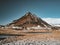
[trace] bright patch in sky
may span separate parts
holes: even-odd
[[[60,24],[60,18],[41,18],[44,20],[48,23],[51,24]]]

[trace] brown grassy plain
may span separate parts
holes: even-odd
[[[0,29],[0,34],[18,34],[16,35],[20,34],[18,35],[22,34],[26,36],[16,36],[13,38],[8,38],[4,39],[5,43],[7,39],[7,42],[10,42],[16,40],[14,41],[27,39],[40,40],[59,40],[60,42],[60,30],[52,30],[50,31],[46,30],[48,31],[42,30],[44,31],[40,30],[33,30],[35,31],[31,30],[29,31],[25,30],[27,31],[20,30],[16,31],[18,30],[6,29]],[[31,32],[32,32],[32,33],[31,34]]]

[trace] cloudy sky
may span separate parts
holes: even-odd
[[[52,25],[52,24],[57,25],[59,24],[60,26],[60,18],[42,18],[42,19]]]
[[[58,0],[0,0],[0,25],[3,24],[4,25],[9,23],[16,19],[17,19],[24,15],[25,13],[29,11],[30,12],[37,15],[37,16],[41,18],[47,22],[51,24],[60,24],[60,1]]]

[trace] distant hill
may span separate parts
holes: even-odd
[[[25,15],[18,19],[13,21],[13,22],[8,25],[12,25],[22,27],[33,27],[37,26],[44,27],[50,27],[52,26],[40,18],[30,12],[26,13]]]

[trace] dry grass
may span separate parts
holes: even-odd
[[[46,30],[19,30],[7,29],[0,29],[0,34],[19,34],[29,32],[50,32],[52,31]]]
[[[19,31],[11,29],[0,29],[0,34],[18,34],[22,31]]]
[[[18,40],[30,39],[35,40],[60,40],[60,31],[58,30],[53,30],[49,31],[49,32],[48,31],[47,29],[47,31],[43,30],[44,31],[36,30],[34,31],[32,30],[28,32],[40,32],[40,33],[29,33],[25,32],[22,30],[20,31],[19,29],[18,31],[16,30],[8,29],[10,30],[1,30],[0,28],[0,34],[24,34],[26,36],[16,36],[13,38],[8,38],[3,41],[5,41],[5,43],[7,39],[7,43],[8,42],[14,41],[15,39],[15,41]],[[47,32],[49,33],[46,33],[45,34],[44,32]],[[42,32],[41,34],[42,31],[43,33]]]

